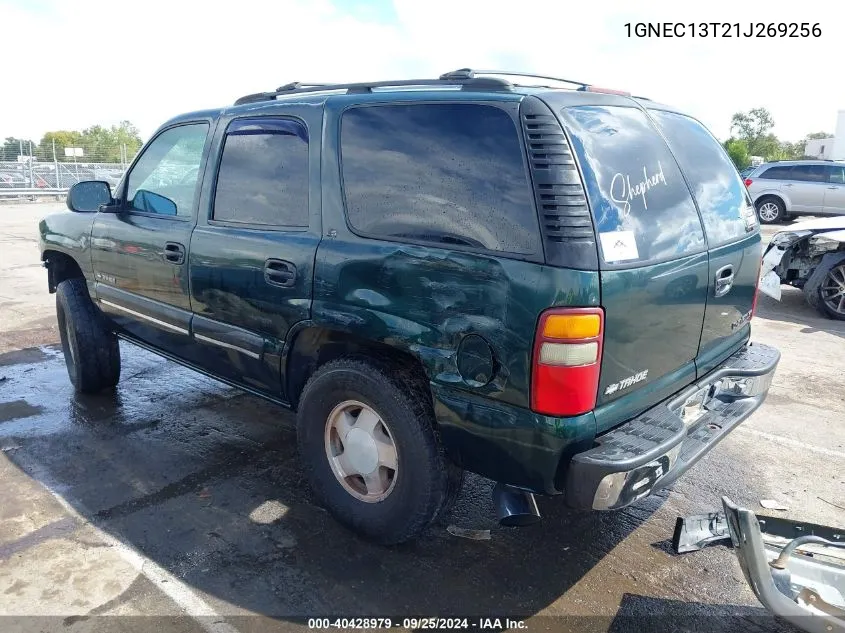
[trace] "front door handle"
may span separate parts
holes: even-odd
[[[724,266],[717,271],[715,277],[714,293],[716,297],[721,297],[727,294],[730,290],[733,284],[734,278],[734,271],[733,267],[730,263],[729,265]]]
[[[186,250],[184,245],[174,242],[167,242],[164,247],[163,256],[166,261],[179,265],[184,264]]]
[[[840,188],[837,186],[829,186],[828,189],[831,190],[836,190]]]
[[[784,186],[782,187],[792,187],[793,185],[793,183],[786,183],[782,185]]]
[[[284,287],[293,287],[296,279],[296,267],[293,263],[283,260],[271,258],[265,261],[264,274],[265,281],[269,284]]]

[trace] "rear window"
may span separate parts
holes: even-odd
[[[644,112],[634,107],[614,106],[579,106],[562,109],[562,117],[568,128],[583,171],[604,261],[609,264],[638,264],[680,257],[705,250],[705,243],[701,223],[689,190],[669,149]]]
[[[352,229],[365,236],[385,239],[477,248],[525,255],[540,253],[539,228],[517,128],[509,114],[496,107],[478,104],[405,104],[358,107],[344,112],[341,122],[341,163],[348,221]]]
[[[781,180],[790,178],[790,173],[793,167],[787,166],[775,166],[767,169],[759,174],[758,178],[767,179],[774,179]]]
[[[716,140],[701,123],[684,115],[651,109],[650,114],[657,122],[689,183],[701,214],[710,247],[741,239],[756,227],[755,217],[745,188],[737,173],[733,163]]]

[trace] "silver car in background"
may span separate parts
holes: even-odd
[[[801,161],[781,161],[763,164],[750,173],[745,179],[746,186],[755,206],[760,221],[764,223],[775,223],[800,215],[845,215],[845,161],[803,160]]]

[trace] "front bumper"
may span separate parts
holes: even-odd
[[[760,406],[765,398],[780,356],[776,349],[762,344],[750,344],[731,356],[715,370],[685,390],[596,439],[598,446],[573,456],[566,477],[565,492],[568,506],[585,509],[608,510],[624,507],[670,484],[693,465],[728,433]]]

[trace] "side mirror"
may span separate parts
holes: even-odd
[[[110,187],[107,182],[101,181],[84,181],[75,184],[70,188],[67,198],[67,205],[70,210],[77,212],[98,212],[100,205],[108,205],[113,203]]]

